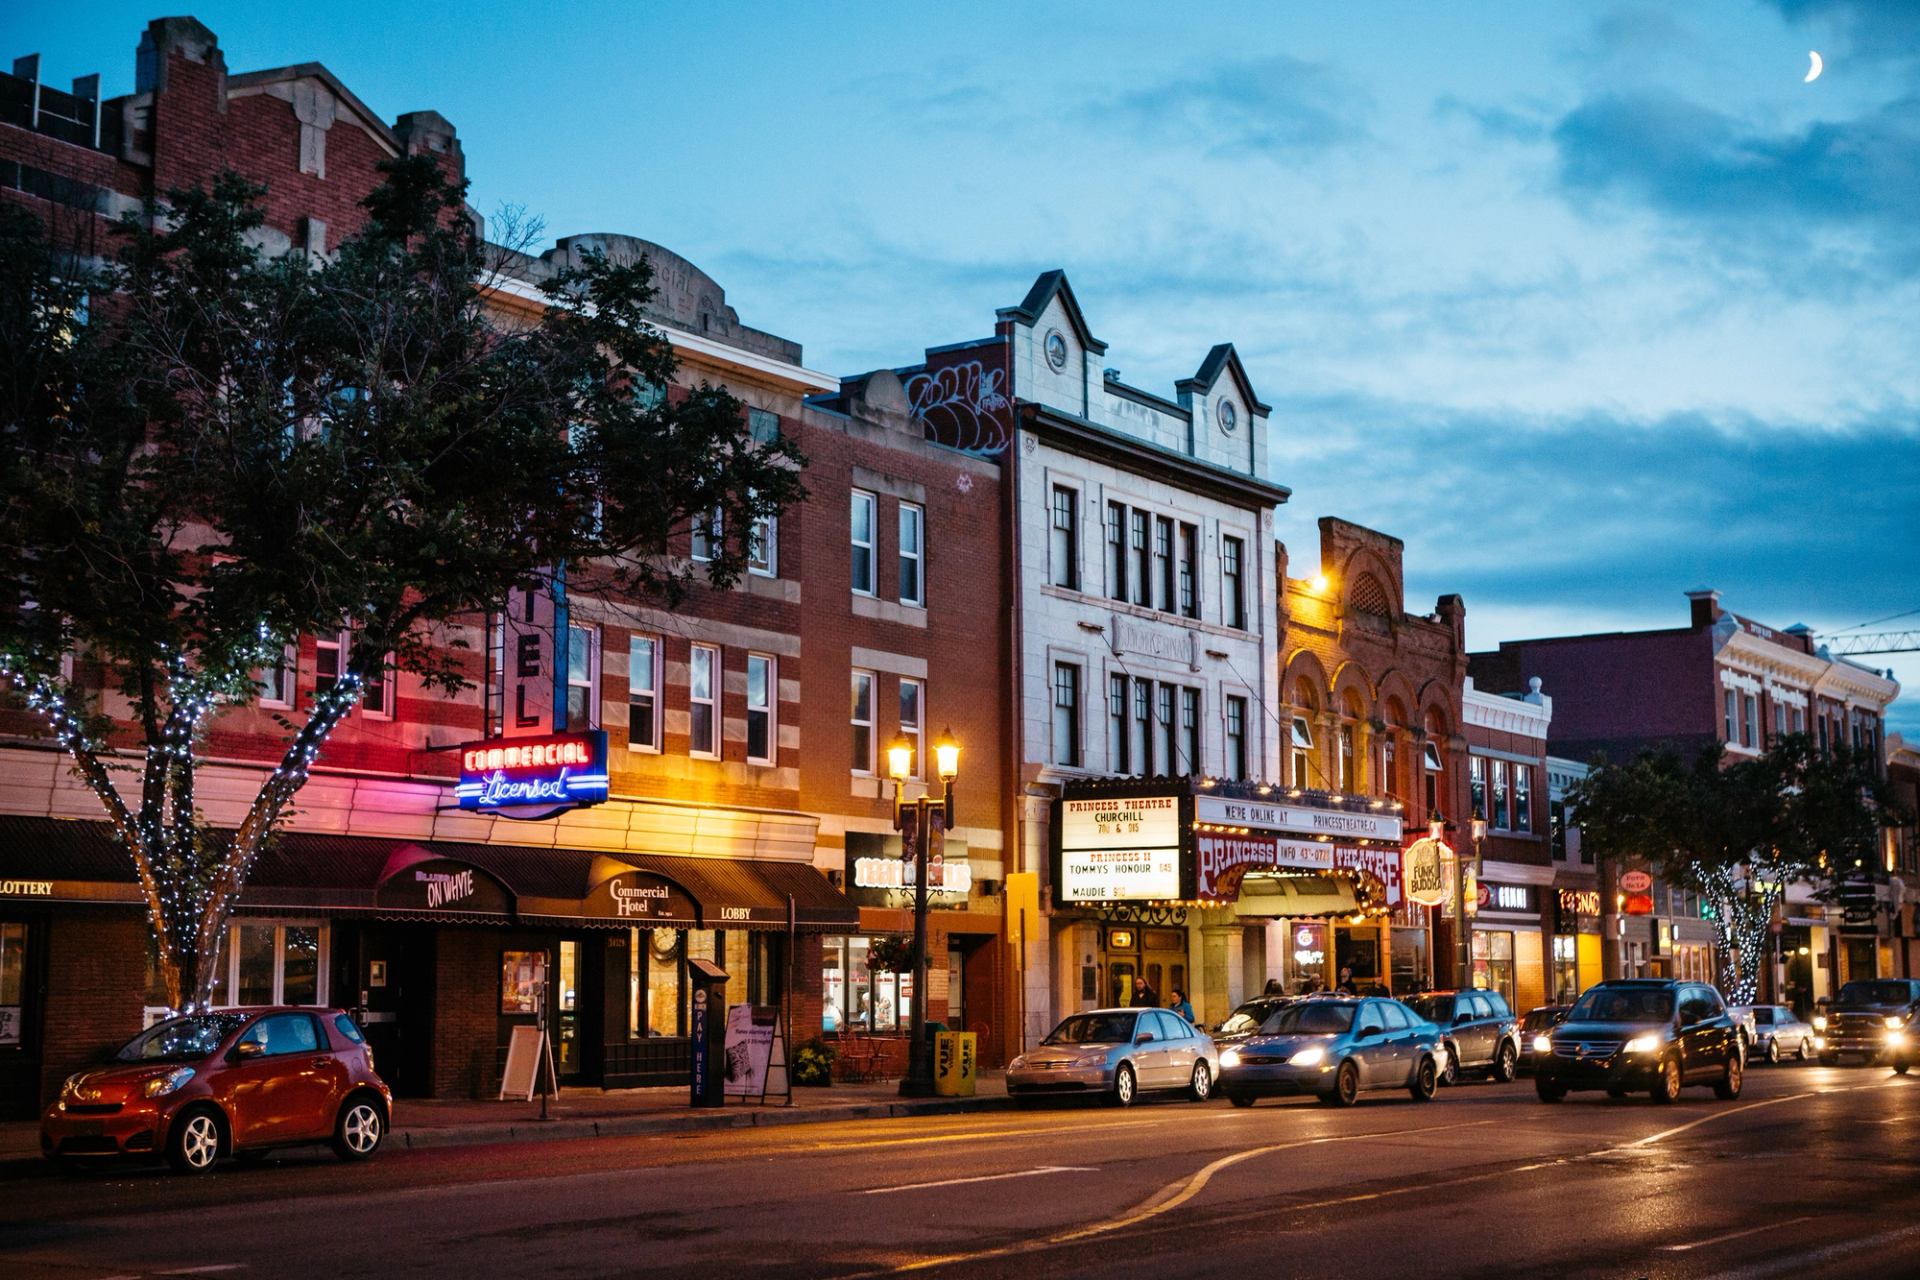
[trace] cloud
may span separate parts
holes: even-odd
[[[1219,64],[1198,73],[1173,78],[1096,103],[1095,112],[1110,128],[1116,115],[1132,127],[1119,133],[1142,132],[1184,145],[1198,145],[1217,155],[1255,153],[1283,159],[1297,158],[1364,140],[1368,135],[1364,122],[1374,106],[1368,95],[1343,73],[1327,65],[1278,55]]]
[[[1865,61],[1908,62],[1920,57],[1920,7],[1909,0],[1768,0],[1788,21],[1824,27],[1844,41],[1844,55]]]
[[[1920,97],[1901,98],[1857,119],[1817,122],[1803,128],[1768,132],[1673,93],[1602,94],[1569,112],[1553,130],[1562,189],[1571,200],[1615,198],[1641,204],[1713,237],[1734,236],[1736,250],[1759,242],[1778,252],[1790,245],[1852,259],[1862,270],[1920,274],[1920,226],[1912,215],[1920,196]]]
[[[1487,137],[1498,140],[1525,143],[1536,143],[1546,138],[1554,122],[1550,116],[1531,110],[1521,110],[1472,102],[1448,92],[1435,100],[1431,113],[1435,119],[1443,121],[1463,119],[1474,125]]]

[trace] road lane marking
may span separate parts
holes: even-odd
[[[1811,1220],[1812,1215],[1804,1215],[1776,1223],[1772,1222],[1726,1233],[1713,1237],[1692,1242],[1662,1246],[1663,1251],[1676,1252],[1687,1252],[1694,1249],[1718,1244],[1771,1230],[1782,1228]]]
[[[1781,1255],[1732,1271],[1719,1273],[1714,1280],[1764,1280],[1768,1277],[1790,1274],[1798,1275],[1821,1274],[1820,1264],[1829,1263],[1853,1253],[1882,1247],[1920,1234],[1920,1226],[1906,1226],[1864,1238],[1845,1240],[1819,1248]]]
[[[1614,1151],[1625,1151],[1647,1146],[1714,1121],[1746,1111],[1810,1097],[1817,1096],[1817,1091],[1788,1095],[1755,1102],[1729,1109],[1715,1111],[1695,1120],[1595,1154],[1607,1154]]]
[[[210,1264],[201,1266],[169,1270],[151,1273],[160,1276],[184,1276],[214,1274],[246,1270],[248,1264]]]
[[[1027,1170],[989,1175],[980,1175],[861,1190],[854,1194],[869,1195],[891,1194],[915,1190],[1047,1175],[1068,1172],[1093,1172],[1095,1167],[1088,1166],[1043,1166]]]

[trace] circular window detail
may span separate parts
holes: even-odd
[[[1231,435],[1237,430],[1237,410],[1233,402],[1224,399],[1217,402],[1215,415],[1218,426],[1222,432]]]
[[[1047,363],[1057,372],[1065,370],[1069,355],[1066,341],[1060,330],[1048,330],[1044,340],[1044,347]]]

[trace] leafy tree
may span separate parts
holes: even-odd
[[[715,586],[731,585],[746,568],[745,530],[802,497],[801,456],[791,440],[752,441],[742,405],[720,388],[663,396],[675,367],[669,343],[643,319],[652,286],[648,265],[594,258],[545,282],[543,307],[502,306],[499,251],[483,241],[456,185],[427,157],[391,162],[360,230],[326,261],[261,251],[259,189],[232,174],[120,223],[112,260],[90,263],[13,205],[0,205],[0,667],[10,694],[40,712],[105,811],[145,893],[159,971],[176,1009],[208,1001],[222,933],[258,853],[280,826],[333,728],[391,665],[449,693],[467,684],[459,624],[500,606],[512,588],[552,585],[564,567],[567,590],[676,602],[695,580],[696,567],[668,554],[670,540],[716,510],[732,536],[701,569]],[[235,831],[212,829],[195,806],[196,756],[211,715],[259,697],[258,672],[306,632],[353,634],[342,676],[287,718],[280,758]],[[103,698],[117,692],[131,711],[108,717]]]
[[[1790,883],[1805,881],[1830,897],[1843,875],[1873,873],[1881,827],[1899,821],[1872,754],[1841,747],[1827,754],[1816,750],[1804,735],[1784,739],[1761,756],[1728,762],[1718,745],[1687,761],[1674,751],[1647,752],[1618,765],[1596,756],[1592,772],[1568,792],[1567,805],[1576,811],[1584,845],[1604,860],[1646,862],[1669,884],[1698,893],[1711,908],[1718,933],[1717,948],[1730,996],[1739,1004],[1754,999],[1774,909]]]

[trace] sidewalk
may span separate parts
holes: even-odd
[[[629,1136],[920,1115],[937,1115],[1010,1109],[1002,1072],[982,1073],[974,1098],[901,1098],[897,1081],[834,1085],[824,1088],[795,1088],[790,1107],[773,1102],[763,1106],[730,1099],[725,1108],[695,1109],[689,1105],[686,1087],[617,1090],[567,1089],[548,1105],[549,1120],[540,1121],[541,1102],[401,1099],[395,1103],[396,1123],[386,1141],[394,1149],[510,1142]],[[39,1165],[38,1122],[0,1122],[0,1174],[19,1172],[21,1162]]]

